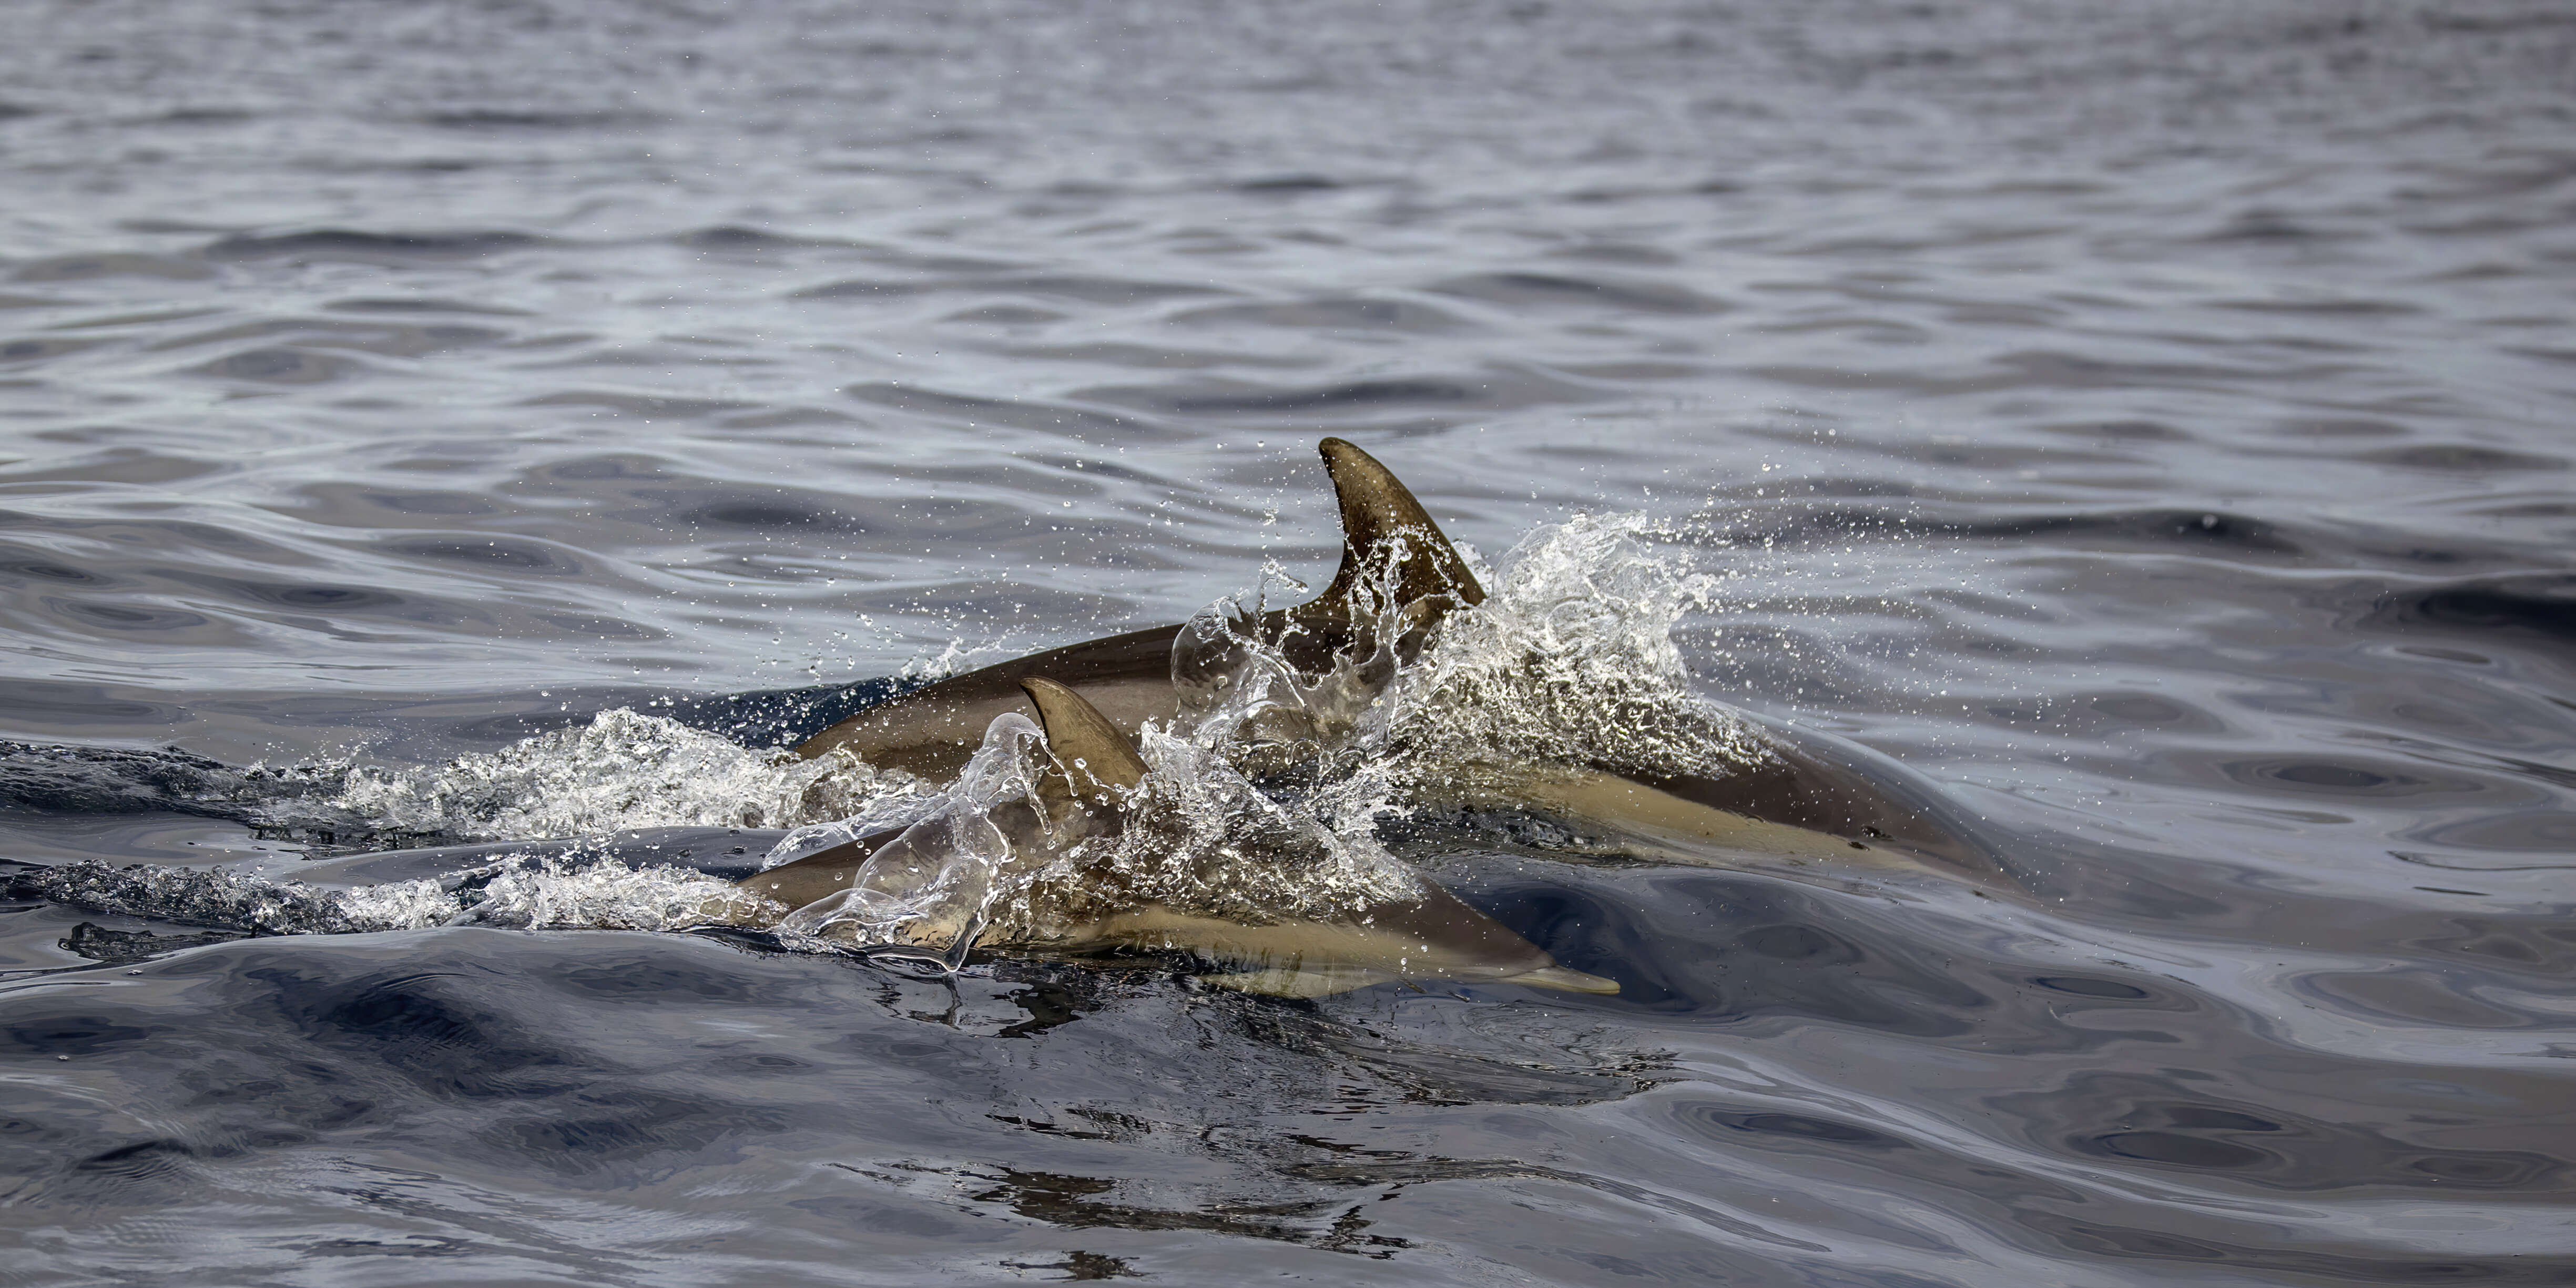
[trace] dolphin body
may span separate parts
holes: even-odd
[[[1615,995],[1617,982],[1562,967],[1551,956],[1417,873],[1408,892],[1324,918],[1290,917],[1258,921],[1196,912],[1152,902],[1119,906],[1050,931],[1039,944],[1015,944],[977,935],[970,923],[954,957],[969,947],[1041,947],[1074,955],[1128,951],[1179,952],[1229,968],[1200,978],[1221,987],[1280,996],[1316,997],[1384,982],[1425,979],[1505,983],[1565,991]],[[1039,713],[1053,767],[1037,783],[1037,797],[1053,835],[1080,838],[1118,831],[1148,770],[1133,744],[1100,709],[1074,690],[1043,678],[1028,677],[1017,686]],[[835,907],[865,879],[868,862],[898,837],[891,831],[856,839],[740,880],[737,887],[790,910],[789,919],[820,920],[793,910]]]
[[[1147,719],[1169,723],[1183,712],[1184,692],[1173,682],[1174,649],[1186,627],[1175,624],[1064,646],[945,679],[868,708],[831,726],[794,749],[807,759],[845,750],[873,766],[903,770],[932,781],[946,780],[964,767],[995,716],[1024,709],[1021,680],[1040,677],[1074,690],[1132,738]],[[1310,674],[1331,670],[1337,656],[1373,652],[1377,614],[1362,600],[1383,581],[1414,624],[1426,628],[1451,606],[1481,604],[1485,593],[1454,548],[1409,490],[1383,465],[1348,441],[1326,437],[1319,448],[1336,490],[1345,537],[1343,560],[1332,583],[1310,603],[1266,614],[1260,629],[1279,641],[1290,662]]]
[[[1710,848],[1729,852],[1725,866],[1830,866],[1931,871],[2009,889],[2017,886],[1984,847],[1944,820],[1942,804],[1855,749],[1811,744],[1758,724],[1770,757],[1719,776],[1634,776],[1578,765],[1488,765],[1459,776],[1442,805],[1542,814],[1613,836],[1682,863],[1713,865]],[[1387,644],[1413,644],[1448,611],[1484,601],[1483,588],[1422,505],[1390,470],[1347,440],[1325,438],[1319,449],[1335,489],[1346,542],[1334,581],[1310,603],[1268,614],[1260,624],[1297,668],[1314,675]],[[873,765],[941,781],[964,767],[994,716],[1023,709],[1022,682],[1040,677],[1072,690],[1130,739],[1148,719],[1171,725],[1189,697],[1175,681],[1175,651],[1188,628],[1167,625],[1060,647],[946,679],[863,710],[816,735],[794,750],[808,759],[844,750]],[[1389,607],[1412,634],[1398,642],[1375,639]],[[1363,603],[1374,592],[1394,605]]]

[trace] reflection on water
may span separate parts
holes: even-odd
[[[1841,1],[1789,11],[1337,4],[1153,12],[807,5],[749,13],[537,3],[374,10],[34,4],[0,45],[0,379],[13,432],[0,452],[0,823],[0,1049],[15,1088],[0,1133],[0,1214],[38,1278],[473,1281],[1072,1279],[1961,1284],[2566,1282],[2576,705],[2569,671],[2570,19],[2546,3],[2054,7]],[[943,983],[737,937],[507,927],[592,924],[656,862],[670,884],[743,875],[793,822],[904,804],[900,783],[832,795],[765,752],[931,674],[1192,614],[1278,568],[1314,580],[1339,551],[1313,441],[1358,441],[1491,562],[1544,526],[1642,511],[1630,564],[1572,565],[1525,620],[1578,630],[1647,590],[1689,588],[1670,638],[1691,687],[1823,744],[1865,746],[1993,849],[2029,896],[1946,880],[1695,869],[1491,810],[1381,820],[1397,853],[1617,998],[1430,983],[1297,1003],[1206,990],[1166,962],[986,961]],[[45,864],[140,864],[273,930],[356,888],[428,882],[408,929],[269,938],[40,897]],[[1520,746],[1614,705],[1574,648],[1489,731]]]

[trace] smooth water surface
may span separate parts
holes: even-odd
[[[2557,3],[1283,4],[27,3],[0,44],[0,729],[1,859],[169,864],[281,880],[357,838],[239,819],[314,811],[361,765],[386,830],[443,845],[678,827],[702,860],[780,827],[776,708],[730,696],[932,673],[1186,616],[1279,568],[1319,585],[1340,547],[1314,440],[1337,433],[1381,457],[1491,566],[1581,516],[1631,515],[1654,576],[1714,588],[1674,634],[1701,695],[1888,755],[2002,854],[2026,899],[1935,881],[1813,879],[1609,859],[1471,826],[1406,829],[1400,853],[1621,997],[1391,985],[1303,1004],[1208,991],[1169,969],[997,960],[943,986],[852,961],[664,932],[450,928],[276,938],[28,899],[0,911],[0,1217],[8,1282],[182,1284],[1238,1282],[1850,1285],[2576,1283],[2576,328],[2576,15]],[[591,723],[617,706],[679,717],[646,738]]]

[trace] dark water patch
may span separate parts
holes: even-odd
[[[2193,704],[2154,694],[2126,692],[2081,696],[2076,699],[2118,726],[2198,733],[2217,733],[2225,728],[2224,721]]]
[[[1795,541],[1904,540],[1976,540],[2020,543],[2032,547],[2218,551],[2273,558],[2303,558],[2312,552],[2309,544],[2275,522],[2226,511],[2158,508],[2071,513],[2007,514],[1984,518],[1944,518],[1936,512],[1863,509],[1827,505],[1801,508],[1779,507],[1761,511],[1761,525],[1717,529],[1711,537],[1738,545]]]
[[[1188,435],[1148,420],[1054,402],[994,399],[892,383],[850,386],[843,392],[860,401],[961,427],[989,426],[1024,429],[1098,441],[1170,441]]]
[[[1427,284],[1424,291],[1475,300],[1507,309],[1588,309],[1667,316],[1706,316],[1728,311],[1728,303],[1675,284],[1645,282],[1601,275],[1583,276],[1529,272],[1496,272],[1455,277]]]
[[[1775,365],[1747,369],[1746,374],[1798,386],[1829,390],[1888,390],[1930,397],[1950,397],[2021,390],[2108,390],[2132,388],[2228,388],[2277,382],[2300,383],[2329,381],[2354,374],[2350,366],[2331,364],[2256,366],[2136,361],[2044,350],[1997,354],[1987,360],[1988,372],[1962,375],[1923,371],[1902,371]]]
[[[103,684],[31,679],[23,679],[0,687],[0,715],[47,724],[70,722],[82,725],[165,727],[180,722],[186,709],[176,702],[146,700],[123,694],[112,697],[110,687]]]
[[[2576,574],[2536,573],[2513,576],[2471,579],[2381,594],[2359,624],[2362,629],[2390,633],[2484,637],[2559,646],[2576,641]]]
[[[1948,531],[1961,536],[1992,540],[2070,539],[2084,543],[2120,546],[2173,546],[2224,549],[2242,553],[2293,558],[2307,553],[2307,548],[2270,521],[2219,511],[2163,510],[2159,509],[2071,515],[2047,515],[1948,525]]]
[[[213,126],[242,124],[259,118],[259,113],[248,109],[216,107],[181,107],[159,114],[140,124],[148,125]]]
[[[1496,1058],[1488,1054],[1386,1036],[1357,1025],[1337,1023],[1287,1008],[1255,1008],[1239,1018],[1245,1034],[1269,1046],[1328,1058],[1335,1064],[1360,1069],[1391,1084],[1406,1103],[1446,1105],[1586,1105],[1621,1099],[1637,1092],[1656,1074],[1651,1062],[1637,1061],[1611,1067],[1547,1066]]]
[[[801,289],[792,293],[791,298],[807,300],[872,299],[894,299],[930,293],[937,288],[928,283],[865,279],[846,279],[823,285]]]
[[[0,341],[0,365],[19,363],[36,363],[99,347],[108,342],[101,339],[87,339],[67,337],[40,337]]]
[[[12,808],[47,813],[82,814],[176,811],[201,812],[218,808],[204,803],[226,797],[232,785],[232,768],[218,761],[175,748],[142,749],[0,742],[0,802]],[[216,812],[228,815],[233,807],[225,806]]]
[[[348,978],[336,976],[327,964],[278,957],[244,972],[242,978],[268,984],[275,990],[275,1016],[316,1046],[343,1050],[437,1098],[476,1101],[543,1097],[575,1089],[586,1061],[502,1007],[473,976],[448,970],[399,968]]]
[[[2406,772],[2388,764],[2351,758],[2293,757],[2268,756],[2225,761],[2215,767],[2228,779],[2248,786],[2280,789],[2290,794],[2393,799],[2427,796],[2472,796],[2497,790],[2493,784],[2470,778],[2436,778]]]
[[[1106,1228],[1146,1231],[1198,1230],[1260,1240],[1290,1243],[1384,1259],[1413,1246],[1408,1240],[1365,1234],[1371,1224],[1355,1206],[1335,1216],[1330,1210],[1341,1205],[1330,1201],[1281,1204],[1214,1205],[1193,1209],[1164,1209],[1107,1201],[1098,1197],[1118,1188],[1116,1179],[1043,1172],[1025,1172],[1005,1167],[992,1177],[993,1187],[971,1195],[975,1202],[1003,1204],[1022,1217],[1069,1229]]]
[[[2501,856],[2561,858],[2576,852],[2576,809],[2543,807],[2516,809],[2447,820],[2418,823],[2395,833],[2391,838],[2445,849],[2481,851],[2497,857],[2483,861],[2491,866],[2512,861]],[[2498,805],[2524,803],[2520,801],[2499,801]],[[2529,793],[2512,793],[2527,800]]]
[[[129,252],[66,256],[21,262],[11,273],[11,280],[29,283],[69,283],[121,278],[137,278],[176,281],[195,281],[212,277],[212,270],[197,260]]]
[[[479,108],[431,113],[415,118],[420,123],[434,128],[467,132],[567,131],[608,131],[632,129],[660,124],[666,119],[658,114],[635,111],[582,111]]]
[[[2212,307],[2248,312],[2295,315],[2316,315],[2346,317],[2371,317],[2408,316],[2424,312],[2420,307],[2398,301],[2353,299],[2274,299],[2270,300],[2226,300],[2213,302]]]
[[[184,1143],[165,1139],[145,1141],[108,1149],[76,1160],[58,1183],[39,1192],[53,1201],[143,1203],[156,1199],[165,1203],[202,1184],[205,1178],[199,1162],[200,1151]]]
[[[2410,437],[2416,432],[2403,425],[2385,420],[2347,417],[2313,418],[2297,417],[2278,423],[2273,432],[2286,437],[2324,438],[2329,440]]]
[[[1055,311],[1017,306],[984,306],[957,312],[941,319],[946,322],[961,324],[1021,327],[1041,326],[1065,320],[1067,315]]]
[[[48,553],[14,545],[0,545],[0,579],[17,586],[36,585],[78,586],[87,589],[105,589],[130,583],[127,579],[93,572],[71,565]]]
[[[522,405],[534,407],[566,406],[599,408],[646,420],[675,420],[706,419],[754,409],[752,405],[739,402],[608,391],[573,391],[543,395],[526,400]]]
[[[1304,387],[1276,388],[1235,381],[1212,382],[1195,386],[1174,381],[1153,385],[1085,390],[1090,399],[1149,409],[1170,418],[1287,416],[1329,418],[1340,424],[1353,418],[1392,413],[1435,413],[1445,420],[1471,410],[1500,411],[1598,400],[1599,394],[1576,383],[1527,370],[1496,370],[1465,378],[1393,377]]]
[[[2082,438],[2129,443],[2176,443],[2192,441],[2192,435],[2181,429],[2158,421],[2146,420],[2067,421],[2042,427],[2048,432],[2074,438]]]
[[[579,577],[589,572],[582,561],[565,550],[522,538],[499,537],[477,538],[469,534],[440,534],[382,538],[376,543],[381,549],[406,559],[416,559],[491,575],[527,575],[557,577]]]
[[[1477,324],[1431,305],[1409,299],[1329,296],[1286,301],[1209,306],[1176,312],[1165,319],[1169,325],[1193,328],[1247,326],[1300,331],[1345,331],[1435,335],[1474,330]]]
[[[2517,862],[2532,857],[2531,850],[2513,846],[2502,855],[2464,855],[2395,850],[2388,851],[2390,856],[2402,862],[2456,872],[2576,871],[2576,862]],[[2471,895],[2488,893],[2481,891],[2470,891]]]
[[[2576,349],[2565,349],[2531,346],[2506,346],[2504,351],[2556,365],[2576,366]]]
[[[131,601],[105,602],[44,596],[38,602],[52,614],[86,626],[122,632],[185,632],[209,625],[210,619],[206,615],[187,610]]]
[[[1303,367],[1309,364],[1299,359],[1254,357],[1228,351],[1141,344],[1020,344],[996,347],[996,351],[1030,359],[1059,361],[1157,371],[1186,370],[1226,367]]]
[[[2563,458],[2515,452],[2469,444],[2431,444],[2382,450],[2364,455],[2361,459],[2401,468],[2430,471],[2475,473],[2480,472],[2560,471],[2568,468],[2568,461]]]
[[[519,317],[532,316],[528,311],[485,303],[427,297],[405,298],[386,297],[334,300],[322,306],[330,310],[365,314],[388,313],[453,313],[497,317]]]
[[[2531,973],[2547,977],[2576,977],[2576,929],[2546,921],[2530,922],[2478,917],[2446,917],[2444,927],[2400,940],[2399,945],[2418,953],[2457,958],[2479,967]]]
[[[2160,1171],[2222,1173],[2233,1183],[2278,1191],[2322,1193],[2361,1188],[2406,1191],[2518,1189],[2562,1183],[2572,1170],[2570,1160],[2531,1148],[2434,1149],[2406,1137],[2424,1134],[2422,1124],[2397,1117],[2384,1129],[2372,1120],[2391,1113],[2364,1101],[2349,1108],[2357,1121],[2338,1121],[2249,1100],[2221,1097],[2206,1085],[2133,1073],[2084,1073],[2070,1079],[2071,1099],[2030,1092],[1990,1096],[1983,1102],[1998,1113],[2024,1121],[2035,1131],[2058,1132],[2057,1147],[2078,1158],[2126,1160]],[[2060,1124],[2055,1117],[2077,1103],[2097,1119],[2090,1125]]]
[[[2564,1285],[2576,1277],[2576,1268],[2518,1256],[2432,1260],[2398,1254],[2371,1256],[2358,1253],[2304,1252],[2283,1249],[2276,1239],[2250,1232],[2243,1241],[2229,1241],[2212,1231],[2185,1235],[2160,1227],[2124,1225],[2042,1209],[2028,1209],[2018,1214],[2020,1221],[2075,1255],[2184,1265],[2231,1273],[2291,1276],[2297,1282],[2331,1284],[2399,1284],[2468,1283],[2514,1285]]]
[[[2368,235],[2356,230],[2336,228],[2300,219],[2276,209],[2255,208],[2236,212],[2217,228],[2200,235],[2199,240],[2210,243],[2326,243],[2356,239]]]
[[[1232,394],[1207,393],[1163,396],[1161,407],[1178,414],[1304,414],[1318,411],[1359,410],[1420,405],[1449,406],[1482,402],[1477,389],[1466,384],[1428,380],[1371,380],[1305,390],[1286,390]]]
[[[341,332],[328,338],[328,347],[352,349],[388,357],[413,358],[485,346],[509,338],[509,333],[488,328],[450,323],[434,323],[414,326],[381,327]],[[308,343],[321,344],[326,341],[317,339]]]
[[[1349,185],[1320,174],[1283,174],[1236,182],[1230,186],[1233,190],[1250,194],[1263,195],[1292,196],[1310,193],[1342,190]]]
[[[291,347],[266,346],[230,354],[192,369],[195,374],[274,385],[307,385],[341,379],[366,370],[362,364],[348,358]]]
[[[269,235],[232,235],[208,244],[203,253],[209,259],[231,262],[282,261],[292,263],[348,263],[400,267],[417,264],[468,260],[530,250],[554,244],[549,239],[508,231],[476,231],[445,233],[380,233],[340,229],[317,230]]]
[[[306,1257],[455,1257],[467,1256],[482,1250],[479,1245],[463,1239],[441,1238],[433,1236],[413,1236],[404,1241],[347,1239],[322,1241],[305,1246],[300,1251]]]
[[[1960,974],[1814,902],[1816,895],[1766,882],[1736,881],[1709,873],[1675,873],[1612,886],[1514,882],[1467,887],[1480,907],[1573,968],[1619,980],[1620,997],[1597,1005],[1699,1013],[1721,1024],[1796,1018],[1927,1038],[1957,1037],[1990,1022],[1996,1000]]]
[[[554,458],[532,463],[528,476],[533,481],[549,484],[577,484],[607,481],[633,480],[669,481],[682,476],[675,472],[673,461],[665,457],[637,452],[585,454]]]
[[[131,1047],[149,1040],[154,1033],[152,1026],[121,1024],[113,1020],[69,1008],[45,1013],[20,1012],[12,1015],[9,1023],[0,1026],[0,1049],[15,1055],[93,1057]]]
[[[2146,990],[2116,981],[2079,976],[2036,976],[2031,981],[2034,985],[2056,991],[2090,998],[2141,1001],[2150,999],[2153,995]]]
[[[653,517],[660,521],[726,530],[811,532],[862,535],[872,530],[869,521],[835,507],[837,499],[830,494],[783,487],[757,490],[638,488],[628,495],[654,504]]]
[[[1299,1177],[1343,1185],[1404,1185],[1443,1181],[1477,1181],[1540,1180],[1593,1189],[1651,1209],[1688,1218],[1693,1224],[1710,1227],[1731,1238],[1812,1252],[1825,1251],[1822,1245],[1790,1237],[1648,1187],[1599,1175],[1524,1160],[1434,1158],[1388,1163],[1334,1163],[1289,1165],[1288,1172]],[[1597,1255],[1575,1258],[1628,1279],[1641,1278],[1649,1273],[1643,1265],[1623,1258]]]
[[[213,931],[191,934],[160,934],[149,931],[122,931],[105,928],[83,920],[60,943],[61,948],[80,957],[106,965],[120,965],[153,960],[182,950],[231,941],[245,936],[239,932]]]
[[[1593,242],[1552,252],[1550,258],[1580,262],[1603,263],[1656,268],[1677,266],[1685,261],[1681,255],[1649,245],[1609,242]]]
[[[672,244],[690,249],[723,252],[761,252],[822,247],[844,244],[809,238],[790,236],[739,225],[717,225],[676,234],[670,239]]]
[[[2523,1030],[2555,1027],[2558,1017],[2513,1008],[2472,997],[2453,972],[2393,967],[2367,972],[2314,972],[2297,981],[2300,991],[2346,1013],[2358,1015],[2370,1020],[2432,1025],[2465,1030]]]
[[[216,576],[172,568],[163,574],[173,580],[217,591],[243,603],[332,614],[393,612],[416,607],[412,598],[388,590],[325,584],[267,582]]]
[[[1907,1141],[1851,1123],[1791,1113],[1730,1109],[1711,1104],[1700,1104],[1676,1116],[1698,1124],[1705,1133],[1735,1132],[1814,1145],[1834,1151],[1851,1150],[1870,1152],[1909,1148]]]
[[[1170,300],[1234,294],[1230,290],[1188,283],[1070,274],[1028,275],[1024,274],[969,278],[939,284],[943,289],[972,291],[985,294],[1072,301],[1091,306],[1124,307],[1154,304]]]

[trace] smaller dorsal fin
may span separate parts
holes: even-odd
[[[1463,605],[1481,604],[1486,595],[1456,549],[1405,485],[1381,463],[1345,439],[1327,437],[1319,448],[1336,490],[1345,537],[1343,560],[1331,585],[1301,613],[1325,607],[1344,611],[1355,582],[1368,573],[1382,550],[1400,538],[1405,542],[1402,556],[1397,565],[1397,606],[1407,605],[1435,595],[1447,595]]]
[[[1039,789],[1052,815],[1114,804],[1119,792],[1130,791],[1139,785],[1148,770],[1131,741],[1091,703],[1074,690],[1051,680],[1032,677],[1020,680],[1020,687],[1037,709],[1048,746],[1058,768],[1043,778]]]

